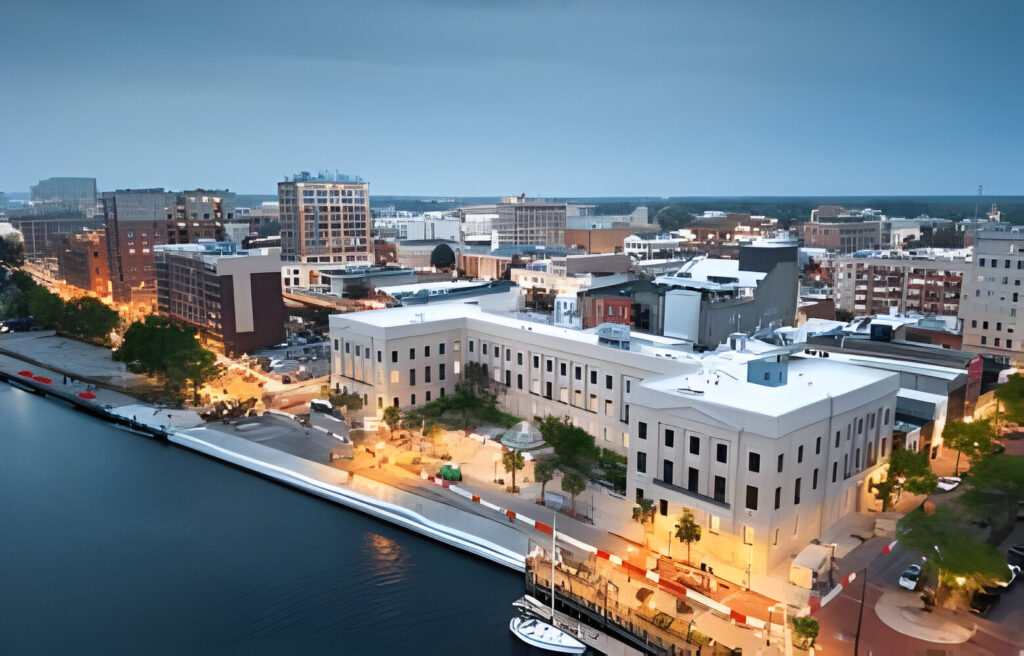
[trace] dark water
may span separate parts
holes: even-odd
[[[0,384],[0,654],[92,653],[331,654],[527,654],[507,629],[512,601],[523,592],[519,575],[423,538],[179,448],[124,432],[55,403]]]

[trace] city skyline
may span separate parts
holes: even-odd
[[[18,192],[51,175],[94,175],[105,189],[159,186],[175,190],[211,183],[243,193],[272,193],[274,184],[297,170],[337,169],[362,175],[380,195],[495,196],[523,191],[536,196],[970,195],[980,182],[991,195],[1023,193],[1012,150],[1024,135],[1014,111],[1024,94],[1011,80],[1024,48],[1015,36],[1024,21],[1024,9],[1014,3],[995,3],[985,12],[957,4],[862,4],[840,7],[792,2],[781,9],[752,3],[732,6],[654,5],[624,9],[611,4],[485,6],[469,1],[342,6],[314,3],[291,15],[260,4],[245,10],[185,3],[174,12],[113,2],[89,8],[57,1],[9,7],[13,30],[2,46],[0,72],[13,95],[0,109],[8,157],[0,167],[0,189]],[[34,35],[50,34],[44,49]]]

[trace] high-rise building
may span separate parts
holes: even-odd
[[[231,358],[281,341],[284,336],[285,315],[281,287],[281,271],[280,248],[238,250],[233,242],[204,242],[196,244],[166,245],[156,248],[154,260],[156,274],[158,311],[200,328],[204,338],[213,342]]]
[[[223,221],[233,218],[235,195],[225,190],[195,190],[179,192],[168,192],[161,188],[121,190],[104,193],[101,198],[107,237],[111,280],[114,298],[116,302],[155,304],[154,286],[153,249],[155,245],[192,243],[202,239],[222,240],[224,234]]]
[[[370,211],[369,184],[356,177],[337,174],[302,172],[278,184],[282,260],[287,262],[372,264],[374,258]]]
[[[963,350],[974,352],[1003,364],[1018,366],[1024,362],[1024,337],[1015,333],[1018,326],[1018,313],[1024,293],[1024,232],[1013,230],[985,230],[978,233],[972,262],[964,278],[959,314],[963,322]]]
[[[866,257],[843,256],[837,259],[835,282],[835,303],[837,311],[851,315],[888,314],[894,308],[901,313],[915,312],[925,314],[956,316],[959,307],[962,278],[968,267],[965,251],[946,251],[914,256],[902,251],[878,251]]]
[[[30,198],[33,203],[48,204],[56,204],[71,209],[78,209],[85,213],[86,217],[90,217],[96,214],[97,206],[97,190],[95,178],[75,177],[53,177],[41,181],[30,188]]]

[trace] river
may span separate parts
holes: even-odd
[[[489,656],[529,653],[508,631],[512,602],[523,592],[520,575],[397,528],[177,447],[122,431],[54,402],[0,383],[0,654],[88,653],[323,654],[485,653]]]

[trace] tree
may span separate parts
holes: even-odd
[[[44,328],[55,329],[60,328],[65,316],[64,302],[56,295],[50,292],[46,288],[39,285],[34,285],[25,292],[27,303],[28,312],[34,319],[36,324]]]
[[[576,511],[576,496],[581,493],[586,489],[587,481],[582,475],[575,471],[571,471],[566,473],[563,477],[561,485],[563,490],[571,495],[571,512],[575,517]]]
[[[690,563],[690,547],[693,542],[699,542],[701,538],[702,528],[696,521],[692,509],[684,507],[682,512],[675,526],[675,532],[674,536],[681,542],[686,543],[687,547],[687,562]]]
[[[401,411],[397,407],[390,405],[383,409],[382,415],[382,419],[392,433],[395,431],[401,423],[402,417]]]
[[[678,205],[669,205],[659,210],[655,216],[655,221],[665,232],[677,230],[690,224],[693,219],[692,215],[687,211]]]
[[[792,618],[793,630],[801,640],[806,647],[812,646],[820,631],[819,621],[813,617],[808,616],[804,617],[796,617]]]
[[[523,455],[520,451],[512,449],[504,452],[502,458],[504,470],[511,473],[512,481],[511,490],[513,494],[516,492],[516,471],[523,469],[525,466],[525,460]]]
[[[362,398],[359,394],[351,393],[333,393],[328,395],[328,399],[333,406],[342,406],[354,411],[362,408],[363,404]]]
[[[957,458],[954,471],[959,475],[959,462],[961,453],[965,453],[973,459],[990,452],[992,448],[993,428],[990,420],[976,420],[972,422],[966,422],[958,420],[951,420],[946,423],[943,432],[943,441],[947,446],[957,449]]]
[[[904,489],[912,494],[928,494],[934,491],[937,481],[937,476],[931,472],[928,455],[903,449],[896,449],[891,453],[888,464],[888,469],[884,475],[874,487],[875,495],[883,504],[883,512],[892,510],[894,504]]]
[[[536,462],[534,468],[534,477],[536,481],[541,482],[542,485],[541,496],[542,501],[545,497],[546,491],[546,484],[552,480],[556,471],[556,462],[550,459],[542,460]]]
[[[194,329],[182,325],[167,317],[153,315],[132,323],[125,332],[122,344],[113,354],[113,360],[125,362],[131,371],[161,377],[168,390],[179,390],[191,382],[194,392],[194,398],[198,403],[198,391],[202,384],[220,374],[221,369],[216,363],[216,355],[201,346]]]
[[[653,500],[642,496],[637,502],[633,509],[632,515],[633,519],[646,527],[648,523],[653,522],[656,513]]]
[[[549,415],[540,423],[539,429],[542,436],[547,443],[553,447],[560,462],[563,466],[575,469],[588,469],[579,461],[583,459],[594,460],[600,455],[595,445],[595,438],[584,430],[570,423],[569,418],[559,419]]]
[[[89,297],[82,297],[65,302],[63,316],[61,321],[62,329],[88,339],[106,340],[109,336],[120,324],[120,318],[117,312],[97,299]]]
[[[956,512],[947,505],[940,505],[929,515],[919,509],[907,514],[898,524],[898,533],[905,547],[924,555],[926,567],[934,572],[939,585],[968,594],[991,582],[1007,577],[1007,565],[1001,553],[992,546],[973,538],[970,526],[961,522]]]
[[[464,384],[470,393],[490,400],[490,379],[487,365],[475,362],[467,362],[464,371]]]
[[[1008,377],[1007,382],[997,387],[995,391],[995,396],[1005,408],[1007,419],[1019,423],[1024,421],[1024,379],[1019,374],[1015,374]]]

